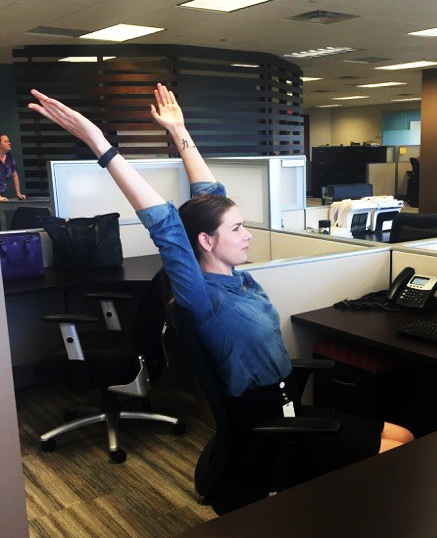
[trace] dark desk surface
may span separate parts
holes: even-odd
[[[304,326],[312,328],[328,329],[331,334],[350,339],[413,358],[432,362],[437,359],[437,344],[423,340],[397,334],[397,329],[417,319],[422,319],[437,322],[437,309],[428,310],[422,309],[405,308],[398,312],[389,312],[382,310],[356,310],[331,307],[291,316],[292,322]]]
[[[375,241],[380,242],[389,243],[390,235],[390,230],[385,230],[387,231],[381,231],[375,232],[365,231],[367,232],[353,234],[354,239],[359,239],[371,241]]]
[[[373,457],[301,485],[269,498],[206,523],[180,534],[176,538],[264,538],[269,536],[277,538],[432,538],[437,536],[437,432],[404,446]]]
[[[9,296],[46,291],[52,289],[65,289],[80,284],[105,281],[110,282],[145,280],[151,280],[162,265],[161,258],[158,254],[154,255],[129,258],[124,259],[123,267],[113,267],[83,271],[65,271],[52,268],[45,268],[44,276],[40,278],[34,278],[11,280],[4,282],[4,290],[5,296]]]

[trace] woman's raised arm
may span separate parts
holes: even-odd
[[[86,143],[98,158],[105,154],[111,147],[109,142],[98,127],[82,115],[59,102],[50,98],[34,89],[30,92],[37,98],[40,104],[32,103],[28,105],[30,109],[34,110],[56,123]],[[135,210],[139,210],[166,203],[166,202],[147,182],[121,155],[118,154],[109,161],[107,168],[110,173]]]
[[[188,131],[185,126],[183,114],[172,91],[170,91],[164,86],[158,83],[155,95],[158,111],[154,105],[151,105],[151,111],[152,117],[170,133],[179,152],[189,179],[190,183],[200,182],[205,181],[215,183],[216,180],[194,143]]]

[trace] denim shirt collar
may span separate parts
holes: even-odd
[[[203,272],[203,276],[208,283],[214,284],[218,284],[233,289],[241,289],[244,279],[243,274],[233,269],[232,276],[222,274],[207,272]]]

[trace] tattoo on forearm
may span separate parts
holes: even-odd
[[[181,140],[182,144],[182,149],[184,149],[188,148],[189,145],[187,140],[183,139]]]

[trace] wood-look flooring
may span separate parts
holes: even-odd
[[[193,492],[193,475],[196,462],[203,447],[212,434],[212,430],[193,416],[193,399],[186,390],[157,387],[152,389],[151,398],[153,411],[180,417],[187,425],[186,434],[179,436],[173,434],[169,424],[146,421],[121,420],[120,431],[120,447],[129,453],[126,462],[119,464],[111,463],[107,454],[107,437],[105,423],[85,427],[58,437],[57,449],[50,454],[39,449],[39,435],[61,424],[64,409],[75,406],[75,396],[61,383],[21,389],[16,391],[30,538],[170,538],[186,529],[216,516],[210,507],[196,504]]]

